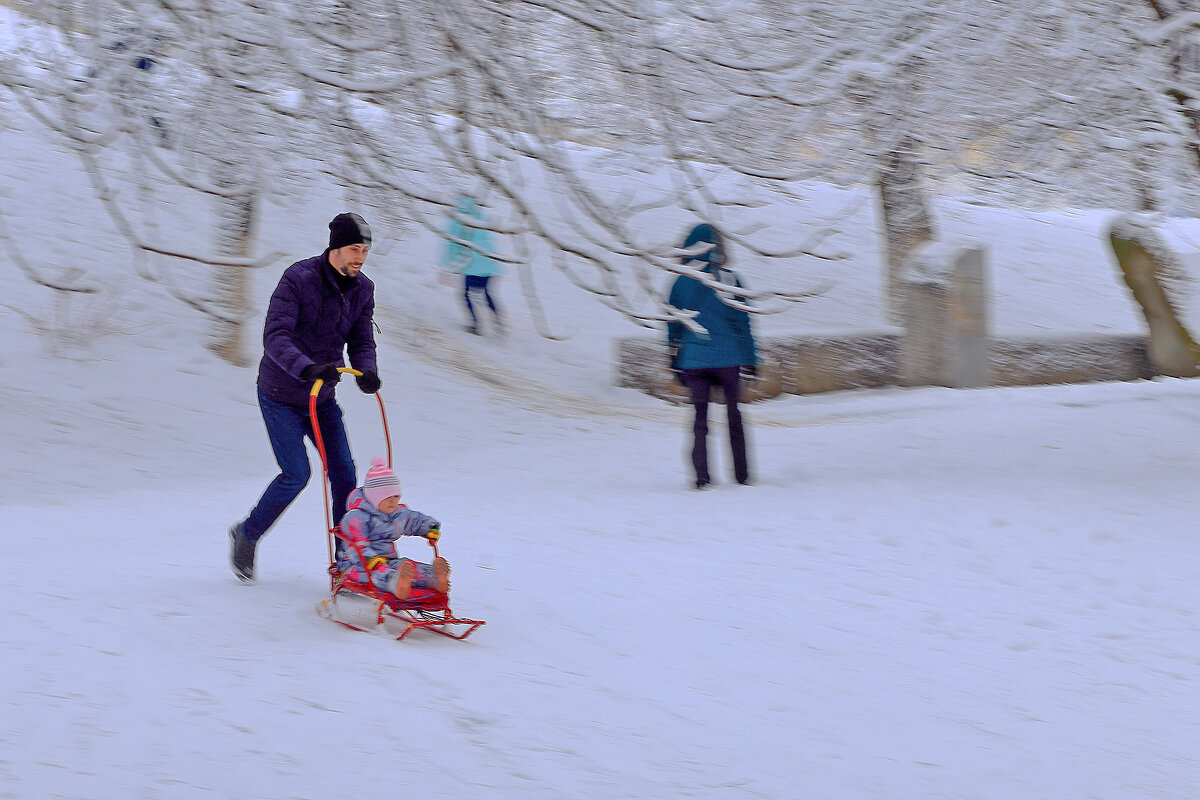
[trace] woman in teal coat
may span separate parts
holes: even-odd
[[[694,322],[704,330],[698,333],[677,320],[668,323],[668,341],[672,369],[686,388],[695,411],[692,456],[696,489],[703,489],[711,483],[707,451],[708,407],[712,387],[721,386],[725,398],[734,474],[738,484],[748,484],[750,479],[744,430],[739,404],[739,396],[742,376],[752,377],[756,374],[757,354],[748,312],[725,303],[714,289],[689,276],[680,276],[673,283],[668,302],[674,309],[696,311]],[[681,248],[696,251],[707,244],[704,251],[683,257],[683,264],[700,268],[715,281],[731,286],[743,287],[740,277],[726,266],[726,252],[721,234],[710,224],[698,224],[690,231]],[[744,297],[733,297],[736,302],[745,303]]]

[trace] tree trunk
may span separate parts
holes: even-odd
[[[904,284],[905,272],[915,249],[934,239],[933,218],[928,196],[920,180],[920,170],[915,156],[916,140],[906,133],[882,159],[878,176],[878,184],[886,248],[885,283],[888,321],[895,325],[902,325],[904,316]]]
[[[246,354],[245,341],[246,322],[249,312],[250,268],[219,266],[214,268],[214,286],[215,304],[220,316],[212,316],[212,331],[209,348],[223,360],[236,366],[248,366],[250,361]],[[220,229],[218,233],[218,251],[221,256],[242,259],[250,259],[256,235],[258,196],[220,198],[218,212]]]
[[[1110,233],[1110,241],[1126,282],[1144,313],[1150,333],[1148,355],[1157,373],[1174,377],[1192,377],[1200,373],[1200,350],[1180,321],[1173,307],[1165,285],[1166,255],[1156,237],[1143,234],[1133,227],[1117,221]]]
[[[1196,105],[1197,98],[1190,88],[1194,86],[1200,70],[1200,59],[1196,56],[1200,45],[1190,24],[1184,39],[1172,45],[1173,52],[1169,60],[1169,65],[1173,78],[1165,91],[1177,104],[1177,108],[1196,134],[1200,137],[1200,113]],[[1191,2],[1165,3],[1158,0],[1146,0],[1155,17],[1162,23],[1170,23],[1175,16],[1192,13]],[[1186,145],[1200,165],[1200,139],[1193,137]]]

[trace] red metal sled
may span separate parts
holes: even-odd
[[[483,625],[486,621],[458,617],[450,609],[448,595],[432,590],[417,589],[408,597],[401,599],[366,582],[353,581],[337,570],[334,544],[337,539],[355,550],[361,564],[367,563],[359,546],[341,534],[340,527],[334,524],[331,515],[326,455],[316,412],[316,399],[324,381],[316,380],[310,393],[309,409],[314,438],[321,460],[329,562],[330,596],[316,604],[315,609],[320,616],[355,630],[386,633],[402,641],[414,630],[423,629],[454,639],[463,640]],[[387,448],[387,464],[392,464],[392,452],[385,407],[380,396],[376,391]],[[339,605],[339,600],[357,607],[352,614]],[[338,371],[357,376],[362,373],[342,366]],[[438,550],[435,541],[428,541],[437,558]]]

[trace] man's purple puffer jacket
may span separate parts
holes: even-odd
[[[300,379],[300,372],[310,365],[343,364],[343,349],[347,350],[351,366],[360,371],[377,372],[375,339],[373,335],[374,285],[361,271],[344,292],[338,286],[326,253],[294,263],[284,273],[270,301],[264,327],[264,354],[259,364],[258,387],[272,400],[307,409],[312,382]],[[319,402],[333,400],[335,387],[326,384],[320,393]]]

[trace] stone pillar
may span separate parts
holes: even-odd
[[[957,388],[978,388],[990,385],[990,364],[988,298],[984,266],[984,250],[979,247],[961,249],[953,261],[949,299],[950,353],[946,386]]]
[[[898,362],[899,383],[903,386],[940,385],[944,372],[943,361],[946,347],[943,340],[946,332],[945,323],[948,303],[946,287],[934,279],[906,279],[904,287],[904,334],[901,340]]]
[[[936,385],[957,388],[975,388],[990,385],[990,371],[988,298],[982,249],[932,244],[916,255],[905,284],[905,334],[901,343],[899,359],[899,382],[904,386]]]

